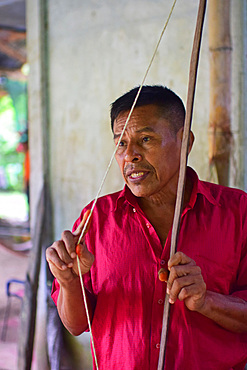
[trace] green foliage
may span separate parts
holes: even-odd
[[[0,115],[5,112],[9,110],[13,110],[14,108],[13,109],[13,104],[11,98],[10,99],[9,95],[5,95],[7,96],[3,96],[0,100]]]
[[[12,190],[23,191],[23,166],[24,154],[16,151],[19,141],[19,136],[15,129],[15,113],[13,105],[12,100],[9,96],[5,96],[0,99],[0,177],[0,188],[7,190]]]

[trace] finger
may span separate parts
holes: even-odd
[[[176,252],[170,259],[168,262],[168,268],[170,271],[172,267],[178,265],[184,265],[189,263],[193,261],[194,265],[196,263],[189,257],[182,252]]]
[[[76,242],[73,233],[72,233],[68,230],[64,230],[62,234],[62,240],[65,246],[65,250],[72,260],[73,259],[76,257],[75,249],[76,247]],[[64,251],[62,247],[60,252],[60,248],[58,252],[59,253],[63,253],[64,255]]]
[[[172,285],[173,281],[177,278],[192,274],[192,275],[194,274],[201,273],[201,270],[199,266],[198,267],[192,259],[191,262],[185,265],[179,265],[171,267],[169,275],[168,284],[171,285]]]
[[[83,218],[82,220],[75,231],[73,233],[74,236],[79,236],[81,240],[82,239],[88,231],[90,227],[91,222],[91,218],[90,214],[91,210],[87,210],[83,216]],[[85,224],[86,224],[86,228],[82,236],[81,234],[83,230]],[[90,219],[89,217],[90,215]]]
[[[203,281],[200,268],[197,266],[191,266],[191,268],[187,275],[184,270],[183,273],[184,275],[180,274],[180,276],[176,275],[177,277],[173,279],[173,281],[171,285],[170,284],[170,280],[167,285],[167,290],[170,296],[170,303],[174,303],[179,296],[183,289],[189,286],[197,284],[201,284]],[[172,270],[174,269],[173,267]]]
[[[169,295],[171,290],[171,289],[175,280],[184,276],[190,275],[194,275],[202,273],[200,267],[196,266],[193,260],[190,260],[192,261],[188,264],[184,265],[173,266],[170,271],[169,277],[167,283],[167,291]]]
[[[202,282],[197,279],[196,279],[194,283],[195,284],[193,284],[183,287],[177,297],[180,301],[183,301],[191,297],[194,301],[195,302],[201,298],[205,293],[205,283]]]
[[[53,275],[58,281],[60,285],[64,282],[68,283],[72,279],[74,279],[74,273],[71,268],[67,268],[64,270],[59,269],[52,261],[50,261],[48,262],[50,270]]]
[[[68,268],[72,267],[73,263],[72,264],[72,260],[68,254],[65,250],[64,244],[60,241],[57,242],[52,245],[54,246],[49,247],[46,251],[46,258],[48,263],[52,263],[55,267],[62,271],[66,270]]]

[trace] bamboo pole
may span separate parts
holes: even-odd
[[[209,160],[210,166],[215,166],[219,183],[227,186],[229,183],[229,173],[232,137],[231,128],[231,52],[232,54],[230,31],[230,0],[209,0],[209,40],[210,62],[210,102],[209,125]]]

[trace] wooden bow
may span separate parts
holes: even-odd
[[[195,31],[192,51],[190,65],[189,79],[187,96],[186,113],[183,136],[181,151],[179,176],[175,209],[171,239],[170,258],[174,255],[176,251],[179,234],[181,216],[183,208],[183,202],[185,185],[189,143],[190,133],[193,111],[194,100],[198,65],[201,42],[204,21],[206,10],[206,0],[200,0],[198,11],[196,27]],[[161,340],[158,366],[158,370],[163,370],[165,365],[166,344],[167,342],[169,319],[170,307],[168,294],[166,294],[163,317]]]

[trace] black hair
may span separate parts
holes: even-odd
[[[158,85],[149,86],[149,85],[143,86],[135,107],[138,107],[153,104],[157,106],[160,110],[160,116],[166,119],[170,124],[176,134],[182,126],[183,128],[185,117],[185,108],[183,103],[179,96],[177,95],[171,90],[166,87]],[[111,115],[111,127],[113,132],[114,121],[120,113],[130,110],[137,94],[139,87],[136,87],[131,90],[120,97],[112,103],[111,108],[110,117]]]

